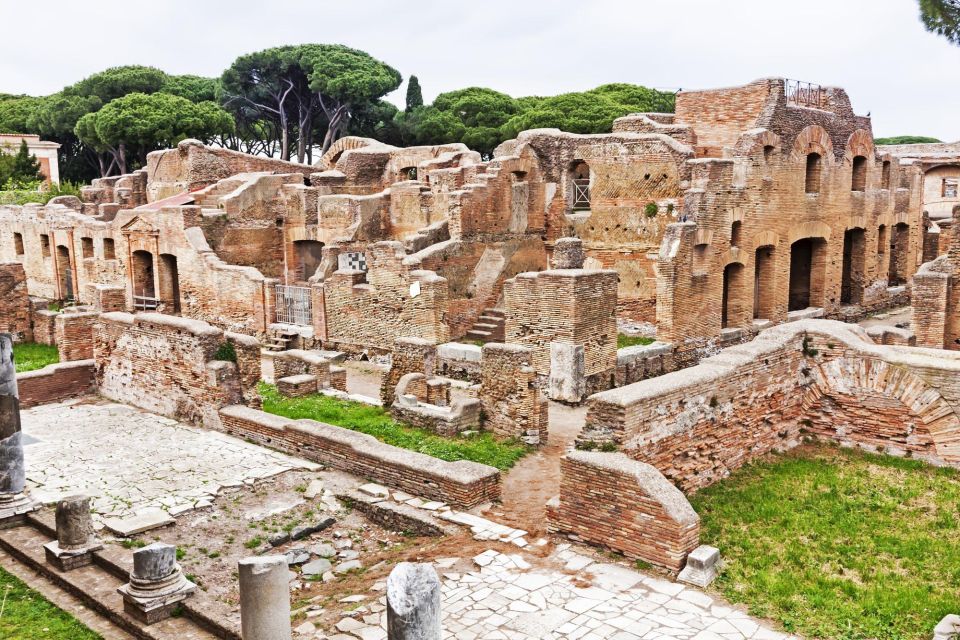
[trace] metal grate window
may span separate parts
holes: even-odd
[[[312,304],[311,289],[307,287],[275,285],[275,322],[305,326],[312,326]]]
[[[590,183],[589,179],[574,179],[573,183],[574,191],[574,198],[573,207],[575,210],[580,209],[590,209]]]

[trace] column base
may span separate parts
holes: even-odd
[[[46,561],[56,567],[59,571],[64,572],[72,570],[92,563],[93,556],[93,552],[98,550],[103,549],[103,545],[98,543],[79,549],[69,551],[61,549],[57,541],[53,541],[44,545]]]

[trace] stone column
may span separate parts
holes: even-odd
[[[65,498],[58,502],[55,515],[57,540],[44,545],[47,561],[56,566],[63,572],[92,563],[92,552],[104,548],[95,535],[89,505],[89,497],[82,495],[74,495]]]
[[[0,333],[0,529],[19,524],[25,514],[35,509],[37,505],[24,494],[25,482],[25,472],[17,382],[14,360],[12,336],[7,333]]]
[[[286,558],[279,555],[243,558],[238,562],[241,618],[241,637],[245,640],[291,640],[289,571]]]
[[[136,551],[133,555],[133,569],[129,575],[129,582],[117,589],[123,598],[125,611],[145,624],[149,625],[169,617],[178,603],[185,599],[196,591],[197,586],[185,578],[180,567],[176,561],[176,548],[172,545],[156,542]]]
[[[397,565],[390,574],[387,581],[387,622],[388,640],[441,640],[441,591],[439,579],[432,565],[404,562]]]

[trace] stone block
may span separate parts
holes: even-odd
[[[720,556],[718,548],[707,545],[702,545],[691,551],[687,558],[686,564],[679,574],[677,580],[703,588],[707,586],[716,578]]]
[[[159,509],[144,512],[136,515],[123,518],[108,518],[104,519],[104,524],[108,530],[122,537],[127,537],[153,529],[174,524],[175,520],[169,514]]]
[[[577,345],[558,342],[552,342],[550,346],[550,362],[549,395],[551,399],[558,401],[576,403],[580,402],[586,394],[585,360],[585,353],[583,345]]]
[[[952,614],[948,614],[935,626],[933,640],[956,640],[960,635],[960,615]]]
[[[281,378],[276,381],[277,389],[280,394],[287,397],[304,397],[316,393],[318,389],[318,380],[316,376],[311,374],[300,374]]]

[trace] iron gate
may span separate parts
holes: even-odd
[[[275,322],[306,326],[312,326],[312,304],[311,289],[306,287],[283,285],[275,285]]]

